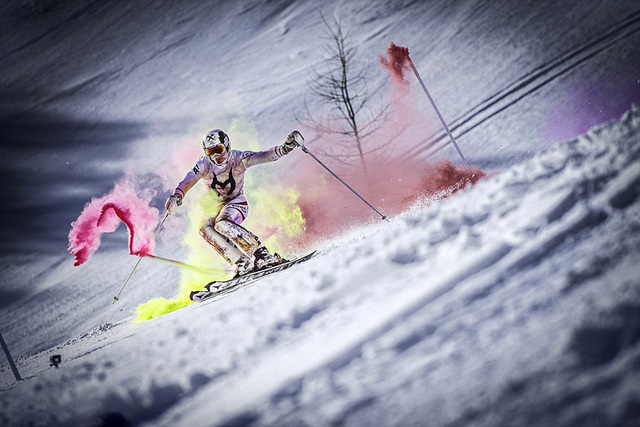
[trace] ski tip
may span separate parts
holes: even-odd
[[[192,291],[189,297],[191,301],[195,301],[196,302],[200,301],[202,298],[201,299],[202,294],[207,293],[209,292],[199,291]]]

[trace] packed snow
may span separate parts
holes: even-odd
[[[1,248],[0,329],[23,380],[16,381],[4,355],[0,360],[0,424],[10,426],[96,425],[193,426],[229,425],[318,426],[334,425],[525,426],[635,426],[640,418],[640,134],[640,8],[632,2],[547,2],[515,6],[512,2],[396,3],[334,0],[320,5],[310,1],[177,2],[150,1],[128,4],[10,1],[1,6],[3,69],[0,82],[6,207],[1,216],[7,221]],[[91,258],[77,268],[66,250],[69,227],[92,198],[105,195],[125,176],[137,175],[137,185],[148,184],[154,207],[161,209],[164,198],[186,169],[162,171],[158,165],[190,165],[199,154],[198,137],[221,121],[263,149],[282,140],[295,124],[292,111],[304,99],[309,68],[322,61],[321,15],[342,17],[364,57],[373,64],[372,90],[384,98],[390,91],[389,73],[377,64],[391,41],[408,47],[469,160],[488,175],[456,192],[413,198],[406,208],[382,222],[355,197],[349,208],[323,200],[316,209],[341,211],[346,225],[314,243],[320,252],[311,260],[213,300],[192,304],[144,322],[136,322],[136,309],[152,297],[173,298],[180,287],[181,270],[144,258],[119,302],[112,299],[137,259],[129,254],[125,229],[106,236]],[[459,160],[414,81],[407,99],[417,108],[409,118],[426,132],[411,140],[404,158]],[[185,231],[185,212],[168,222],[155,253],[182,259],[189,253],[180,240]],[[329,180],[322,168],[304,168],[306,178],[288,172],[305,156],[298,150],[273,166],[289,180]],[[347,219],[355,211],[358,225]]]

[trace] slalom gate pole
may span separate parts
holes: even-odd
[[[408,58],[410,66],[417,78],[425,93],[434,109],[446,132],[459,155],[462,160],[464,165],[468,167],[469,165],[461,150],[440,112],[429,92],[413,62],[409,56]]]
[[[308,154],[326,170],[339,181],[344,185],[368,206],[380,216],[382,220],[387,220],[387,217],[380,212],[366,200],[356,191],[330,169],[310,151],[306,147],[304,144],[304,139],[300,133],[296,131],[294,131],[296,141],[303,151]]]
[[[22,380],[15,364],[12,358],[8,348],[2,336],[1,331],[0,333],[0,344],[7,358],[12,371],[16,381],[20,381]]]
[[[139,265],[142,259],[143,258],[139,258],[134,267],[126,279],[117,295],[114,298],[114,300],[112,304],[118,301],[119,301],[119,297],[123,291],[128,282]],[[163,226],[165,222],[169,215],[169,212],[166,212],[166,213],[160,224],[158,226],[154,234],[153,238],[154,242],[156,238]]]
[[[145,257],[179,267],[191,270],[199,273],[212,274],[218,274],[222,277],[226,274],[220,270],[203,268],[188,264],[184,262],[167,258],[162,257],[150,254],[147,254]]]

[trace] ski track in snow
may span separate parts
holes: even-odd
[[[598,37],[576,46],[571,50],[540,65],[523,76],[490,96],[471,108],[460,116],[452,119],[449,125],[451,131],[459,138],[471,131],[476,127],[495,117],[515,104],[541,89],[546,85],[566,75],[579,66],[610,49],[614,47],[640,31],[640,12],[629,15],[625,20]],[[425,140],[419,142],[410,150],[406,154],[406,158],[417,156],[433,157],[437,152],[447,147],[448,143],[448,138],[445,132],[442,130],[436,134],[428,136]]]
[[[123,417],[136,424],[148,421],[150,425],[223,425],[254,423],[260,425],[369,425],[420,424],[428,414],[431,425],[465,424],[492,425],[496,417],[506,423],[509,416],[495,407],[500,402],[517,413],[524,424],[546,425],[523,407],[526,396],[538,405],[546,404],[535,396],[545,389],[564,402],[552,424],[571,425],[587,412],[580,402],[594,399],[609,408],[598,416],[626,415],[638,390],[637,373],[629,367],[640,360],[637,329],[614,322],[625,306],[640,308],[637,258],[640,179],[640,107],[619,122],[605,125],[576,140],[556,147],[443,201],[420,204],[388,225],[331,249],[304,264],[213,302],[192,305],[144,324],[106,324],[50,350],[17,361],[26,381],[13,386],[7,365],[2,366],[2,422],[33,421],[36,425],[94,423],[102,417]],[[585,321],[594,311],[628,337],[612,356],[593,344],[591,337],[603,327]],[[49,355],[61,354],[64,362],[59,369],[46,368]],[[131,355],[132,340],[142,353]],[[570,402],[559,389],[575,396]],[[567,381],[548,379],[558,374]]]

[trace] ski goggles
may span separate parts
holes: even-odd
[[[207,156],[211,156],[217,154],[221,154],[225,152],[226,150],[225,146],[222,144],[218,144],[212,147],[206,148],[205,147],[204,151]]]

